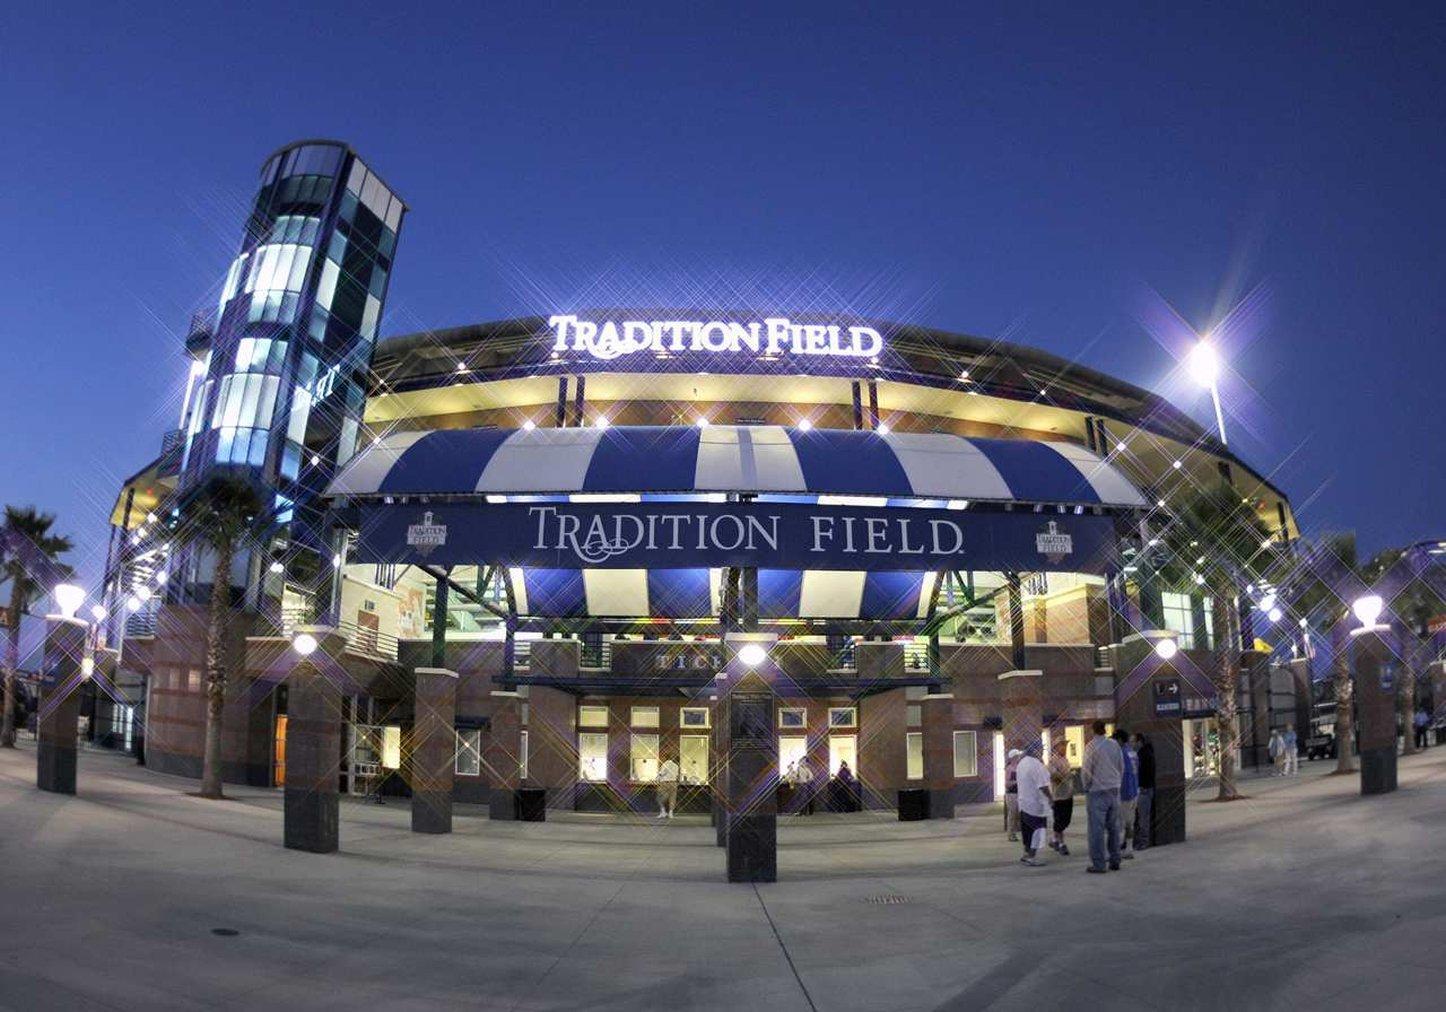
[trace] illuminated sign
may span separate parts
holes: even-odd
[[[754,501],[731,503],[432,503],[420,511],[413,504],[370,504],[362,508],[354,563],[496,564],[548,568],[692,568],[738,566],[786,570],[923,571],[966,568],[991,571],[1040,571],[1105,572],[1111,561],[1114,529],[1111,517],[1086,515],[1058,519],[1050,537],[1069,539],[1070,552],[1053,558],[1040,554],[1038,517],[1027,513],[993,512],[965,513],[939,508],[854,507]]]
[[[554,315],[548,320],[554,336],[553,353],[582,353],[602,361],[648,351],[658,356],[683,353],[748,354],[767,357],[802,356],[873,359],[883,350],[883,336],[874,328],[862,325],[795,323],[785,317],[771,317],[761,321],[691,320],[590,320],[571,315]]]

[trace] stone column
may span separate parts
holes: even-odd
[[[1042,701],[1042,670],[1012,670],[999,675],[1002,727],[1005,751],[1016,748],[1023,750],[1031,743],[1040,743],[1043,724]]]
[[[1253,650],[1244,650],[1241,655],[1241,685],[1245,687],[1250,709],[1250,718],[1248,728],[1248,739],[1240,743],[1242,765],[1254,768],[1270,766],[1269,746],[1271,723],[1271,712],[1270,673],[1267,654]]]
[[[339,847],[338,795],[340,771],[341,726],[344,719],[343,700],[333,668],[344,646],[343,638],[333,628],[297,630],[315,636],[319,646],[311,655],[299,658],[288,679],[287,772],[284,793],[284,847],[317,853],[334,853]]]
[[[1186,838],[1186,803],[1183,738],[1183,698],[1187,687],[1173,663],[1162,660],[1153,652],[1154,641],[1163,634],[1132,638],[1115,649],[1116,671],[1115,723],[1129,733],[1144,733],[1153,747],[1156,769],[1156,785],[1152,809],[1152,845],[1184,842]]]
[[[81,620],[54,615],[47,615],[38,715],[37,786],[42,791],[75,795],[77,779],[77,728],[84,680],[83,663],[88,624]]]
[[[1353,688],[1358,723],[1357,735],[1362,795],[1393,792],[1397,789],[1397,743],[1396,724],[1399,665],[1388,637],[1391,633],[1388,626],[1377,626],[1352,630],[1350,647]]]
[[[954,800],[954,772],[953,739],[954,726],[952,694],[925,695],[920,699],[923,752],[924,782],[929,794],[929,811],[931,819],[952,819],[955,813]]]
[[[728,755],[726,773],[727,814],[726,825],[727,879],[731,882],[771,882],[777,879],[777,822],[778,746],[776,694],[769,678],[778,671],[771,660],[750,668],[737,658],[742,647],[755,643],[767,649],[776,639],[767,633],[731,633],[724,644],[728,675],[725,714]]]
[[[414,712],[411,748],[411,827],[414,833],[443,834],[452,832],[453,787],[456,753],[455,715],[458,673],[442,668],[420,667],[415,669]]]
[[[521,785],[521,696],[516,692],[492,691],[492,698],[496,704],[491,715],[484,755],[485,765],[490,779],[489,816],[492,820],[510,821],[516,818],[516,793]]]

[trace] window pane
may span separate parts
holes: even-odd
[[[608,724],[608,710],[607,706],[585,705],[579,707],[578,727],[599,728],[606,728]]]
[[[631,725],[635,727],[642,727],[655,728],[660,726],[660,711],[658,707],[640,707],[636,706],[631,708]]]
[[[969,777],[976,776],[978,771],[977,758],[977,734],[974,730],[967,731],[955,731],[953,737],[953,761],[955,777]]]
[[[685,735],[680,737],[680,753],[679,757],[681,782],[688,784],[708,784],[709,737],[702,735]]]
[[[631,735],[630,762],[630,779],[635,782],[648,783],[656,780],[658,766],[659,736],[655,734],[636,734]]]
[[[910,780],[921,780],[924,776],[923,743],[923,733],[906,733],[906,778]]]
[[[608,737],[606,733],[582,733],[578,735],[579,777],[583,781],[601,782],[607,780],[607,741]]]
[[[480,730],[468,729],[457,732],[457,747],[455,765],[456,774],[466,776],[479,776],[481,771],[481,753]]]

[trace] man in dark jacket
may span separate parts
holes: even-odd
[[[1137,827],[1135,831],[1135,850],[1146,849],[1152,842],[1152,812],[1156,781],[1155,755],[1153,745],[1145,734],[1137,732],[1133,737],[1138,760],[1139,795],[1136,810]]]

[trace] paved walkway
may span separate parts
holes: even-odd
[[[1162,1008],[1438,1008],[1446,936],[1446,747],[1403,760],[1398,794],[1362,800],[1356,779],[1325,776],[1329,764],[1308,763],[1300,779],[1252,779],[1247,802],[1190,804],[1190,843],[1145,852],[1116,875],[1088,876],[1080,855],[1025,869],[990,815],[908,825],[873,816],[787,820],[780,831],[780,883],[759,887],[728,885],[706,819],[649,824],[574,815],[543,824],[497,823],[468,813],[449,837],[413,836],[405,803],[342,806],[342,854],[319,856],[283,850],[278,793],[235,788],[233,801],[207,802],[189,795],[194,782],[151,774],[105,752],[83,754],[79,797],[64,798],[35,791],[33,745],[0,755],[0,1008],[424,1008],[462,1006],[492,1009],[793,1009]]]

